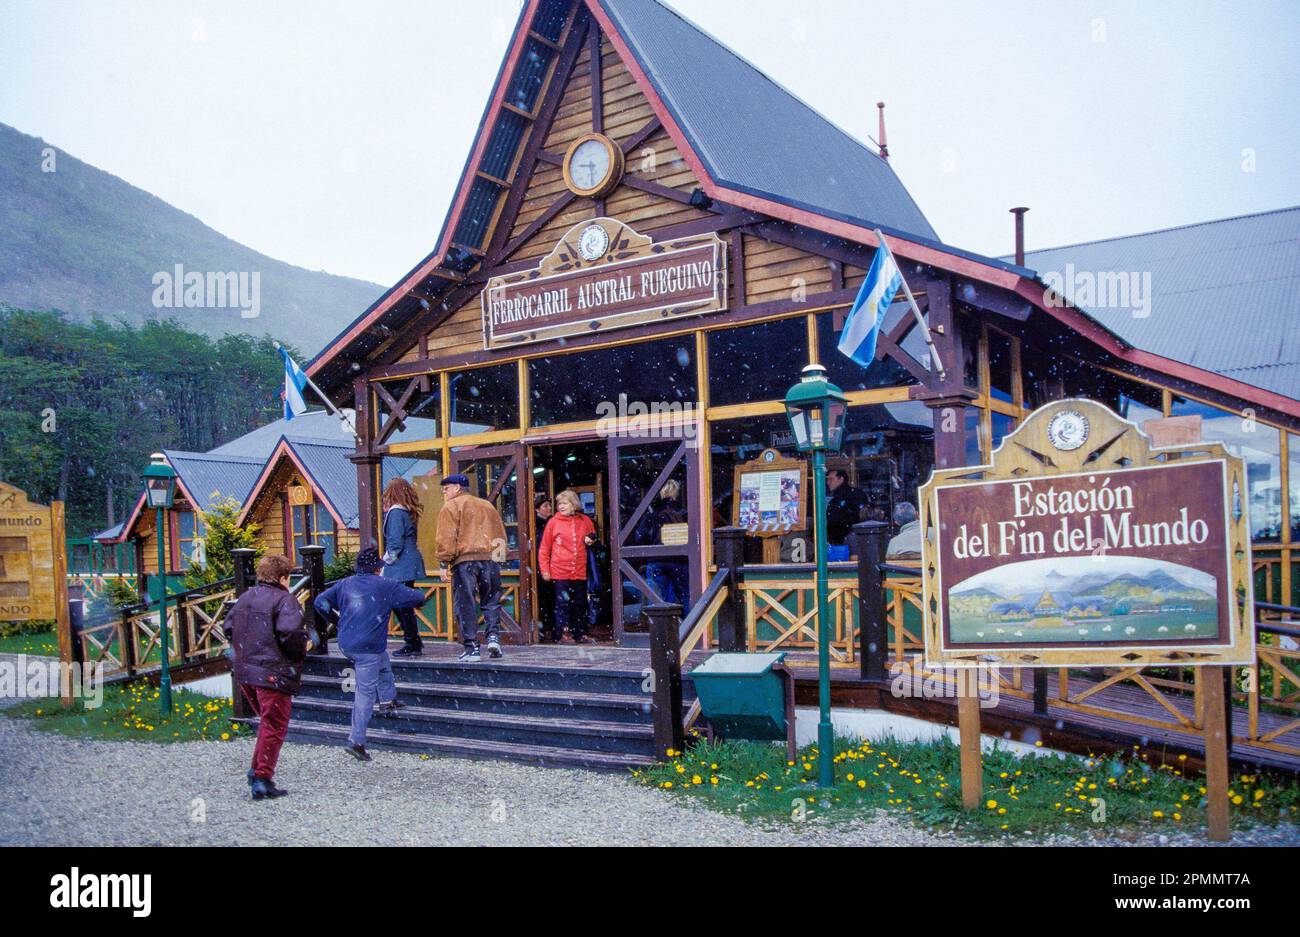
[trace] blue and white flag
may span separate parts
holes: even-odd
[[[893,256],[882,238],[866,279],[845,321],[838,349],[866,369],[874,363],[877,340],[885,314],[899,290],[903,288],[903,277]]]
[[[307,406],[303,394],[304,389],[308,383],[307,376],[281,346],[279,350],[284,362],[285,370],[284,385],[282,396],[284,407],[284,420],[291,420],[307,411]]]

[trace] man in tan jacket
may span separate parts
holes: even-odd
[[[501,518],[491,503],[468,493],[468,480],[465,475],[455,474],[442,479],[441,488],[444,502],[438,517],[436,537],[436,553],[442,581],[452,583],[453,608],[464,649],[458,660],[475,663],[481,660],[480,646],[477,639],[479,613],[483,618],[489,657],[496,659],[502,656],[499,638],[501,609],[501,583],[499,562],[504,561],[507,547],[506,532]]]

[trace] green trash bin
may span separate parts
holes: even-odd
[[[716,737],[757,740],[786,740],[788,757],[793,757],[794,735],[794,678],[784,665],[785,653],[717,653],[689,672],[702,710]]]

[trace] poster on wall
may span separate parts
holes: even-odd
[[[807,468],[805,463],[785,459],[775,450],[765,450],[755,461],[737,466],[735,470],[733,524],[756,536],[773,535],[805,529],[807,521]]]
[[[1213,443],[1154,450],[1142,432],[1098,403],[1074,400],[1050,404],[1031,415],[995,452],[991,467],[940,471],[921,489],[927,661],[939,664],[1003,662],[1023,666],[1248,663],[1253,659],[1253,632],[1246,612],[1250,594],[1248,523],[1233,507],[1234,490],[1245,490],[1242,463]]]

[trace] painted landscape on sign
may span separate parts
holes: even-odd
[[[952,587],[948,597],[948,623],[951,644],[999,644],[1134,643],[1213,639],[1219,634],[1217,582],[1210,574],[1168,561],[1108,555],[1031,560],[986,570]]]

